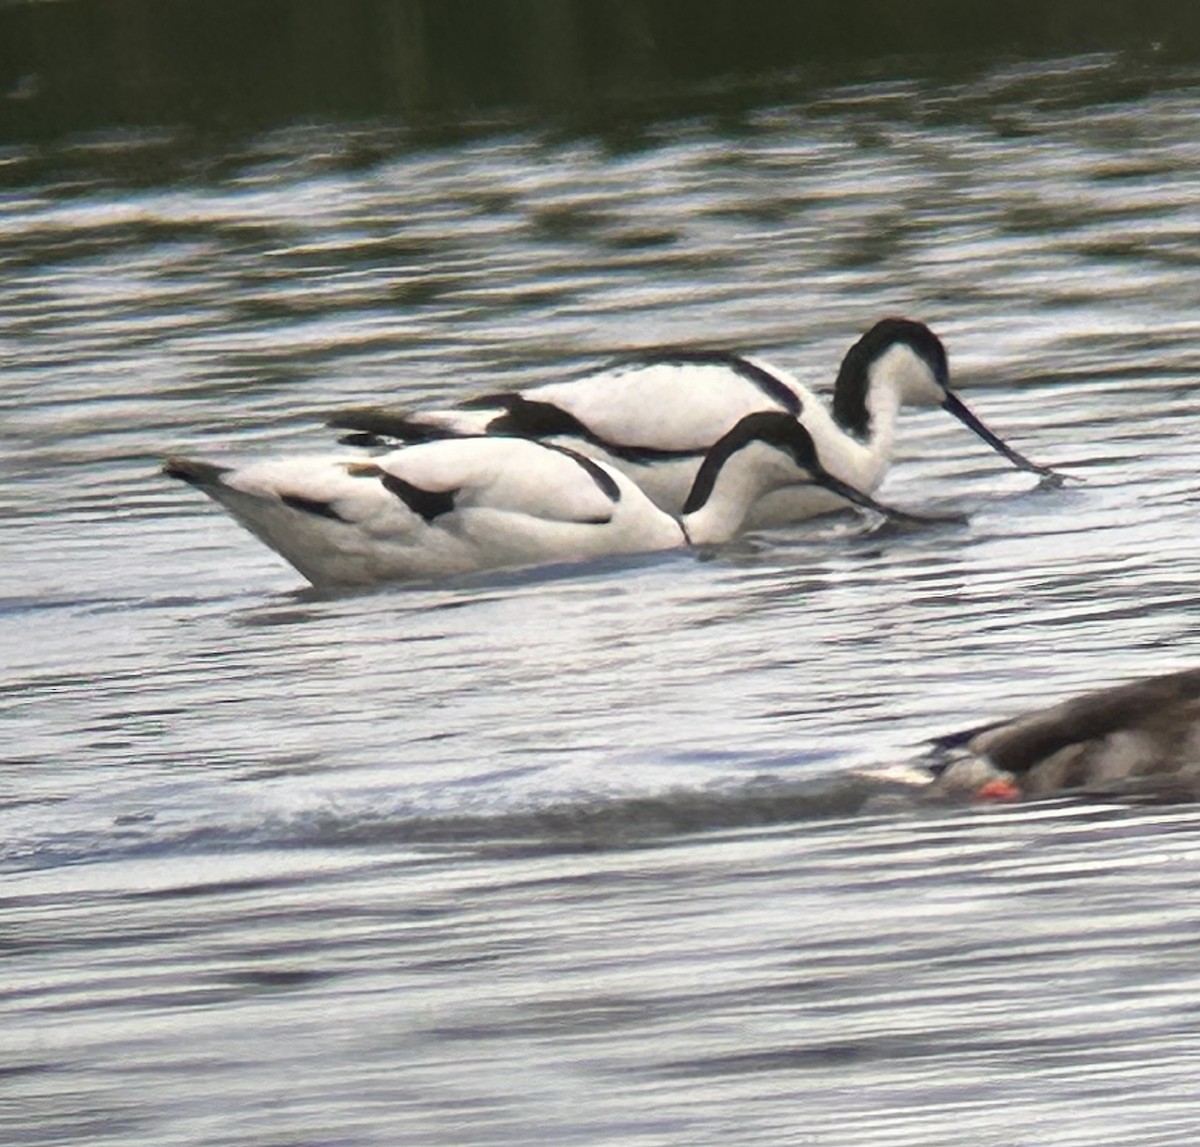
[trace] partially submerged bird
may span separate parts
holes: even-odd
[[[937,787],[943,791],[991,796],[1038,797],[1074,792],[1160,799],[1193,800],[1200,796],[1200,668],[1152,677],[1096,691],[1011,719],[944,736],[935,740]]]
[[[931,521],[884,507],[826,472],[804,427],[788,414],[761,411],[743,418],[707,452],[678,518],[661,510],[620,470],[561,446],[499,435],[448,438],[407,446],[373,458],[339,456],[262,462],[235,469],[179,457],[166,459],[163,473],[197,487],[317,586],[362,585],[388,580],[428,578],[480,570],[562,562],[723,542],[739,532],[748,507],[767,490],[799,482],[815,485],[857,505],[894,517]]]
[[[860,492],[871,493],[879,486],[891,461],[897,415],[901,405],[945,408],[1016,466],[1050,479],[1059,476],[1025,458],[984,425],[950,389],[947,356],[942,342],[925,324],[892,317],[876,323],[846,354],[837,377],[831,409],[794,377],[757,359],[731,353],[666,349],[634,356],[580,379],[471,398],[452,408],[425,412],[364,408],[341,411],[330,420],[331,426],[353,432],[342,443],[364,446],[431,440],[461,434],[506,434],[567,445],[629,475],[662,510],[680,514],[705,455],[743,416],[770,409],[794,417],[807,429],[827,471]],[[846,507],[845,501],[822,486],[793,484],[768,490],[747,510],[745,528],[785,524]]]

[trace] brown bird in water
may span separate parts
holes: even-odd
[[[1192,669],[1095,691],[1025,715],[936,738],[933,751],[944,759],[933,764],[937,788],[947,793],[969,793],[983,799],[1033,798],[1076,792],[1168,801],[1200,798],[1200,669]]]

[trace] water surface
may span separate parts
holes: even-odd
[[[1196,1127],[1196,872],[1200,827],[1193,810],[1067,802],[1000,809],[943,809],[859,773],[917,760],[926,737],[1090,687],[1193,664],[1200,219],[1200,87],[1179,63],[1093,55],[991,64],[965,79],[862,79],[737,112],[649,117],[632,146],[515,116],[447,144],[379,119],[318,120],[206,142],[167,129],[103,132],[7,148],[0,225],[0,644],[0,865],[4,868],[0,1056],[5,1142],[151,1145],[479,1143],[1178,1144]],[[750,349],[820,385],[864,327],[887,313],[925,319],[946,339],[956,384],[976,411],[1027,455],[1084,480],[1040,490],[940,412],[905,413],[884,499],[908,507],[969,512],[969,524],[904,533],[831,517],[718,550],[323,596],[196,494],[156,476],[164,452],[235,458],[329,447],[322,419],[341,404],[438,402],[580,372],[615,351],[665,342]]]

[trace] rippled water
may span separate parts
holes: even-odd
[[[993,810],[931,808],[906,789],[863,781],[860,770],[915,762],[926,737],[1083,688],[1194,663],[1197,372],[1200,367],[1200,86],[1107,56],[993,69],[960,87],[880,81],[723,119],[662,120],[631,148],[502,125],[452,146],[428,147],[375,123],[293,126],[215,152],[166,133],[100,137],[0,154],[7,196],[0,210],[0,643],[0,865],[0,1118],[9,1144],[781,1143],[1180,1144],[1200,1122],[1195,811],[1062,803]],[[976,411],[1026,454],[1084,480],[1041,491],[940,413],[906,413],[885,499],[904,506],[969,510],[968,526],[875,533],[853,518],[823,520],[720,549],[349,595],[320,595],[197,495],[156,475],[165,451],[241,457],[325,447],[324,415],[346,403],[440,401],[581,371],[616,350],[665,342],[736,345],[822,383],[862,328],[889,312],[927,320],[947,341],[956,382]]]

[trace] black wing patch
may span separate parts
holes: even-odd
[[[171,456],[165,459],[162,465],[162,473],[167,476],[201,488],[220,484],[223,475],[229,472],[229,468],[202,461],[175,456]]]
[[[364,407],[340,411],[327,420],[327,426],[356,432],[339,440],[345,445],[374,445],[377,439],[393,439],[412,443],[461,437],[453,430],[423,422],[419,415],[413,415],[401,410],[391,410],[380,407]]]
[[[280,499],[284,504],[294,509],[313,515],[340,522],[346,521],[329,503],[295,494],[281,494]]]
[[[455,507],[455,496],[458,491],[428,491],[382,470],[379,477],[385,489],[400,499],[415,513],[422,517],[427,523],[431,523],[440,515],[451,512]]]
[[[385,489],[403,502],[412,511],[430,523],[443,514],[451,512],[455,507],[456,490],[446,491],[428,491],[392,474],[371,463],[353,463],[346,465],[346,472],[354,477],[378,478]]]
[[[353,432],[342,436],[338,440],[338,444],[360,448],[377,449],[394,447],[395,441],[369,432]]]

